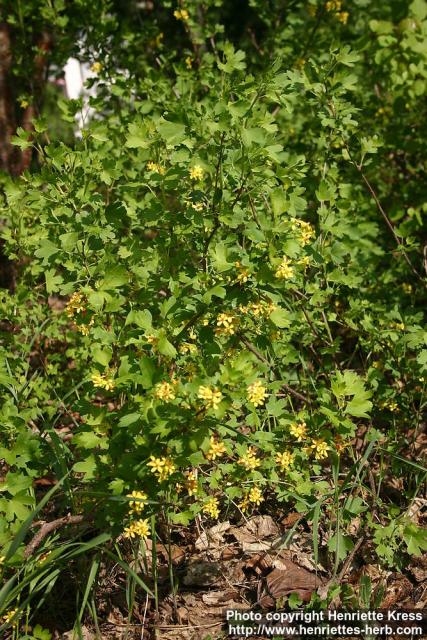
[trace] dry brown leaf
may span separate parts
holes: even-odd
[[[251,518],[243,525],[239,527],[231,527],[230,532],[240,543],[257,543],[271,537],[277,537],[279,533],[279,529],[273,520],[271,516],[259,515]]]
[[[184,585],[188,586],[192,585],[193,586],[205,587],[216,583],[221,576],[221,569],[218,563],[202,561],[197,561],[189,565],[184,576],[183,581]]]

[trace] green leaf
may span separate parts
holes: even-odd
[[[113,290],[126,284],[129,282],[129,275],[125,268],[120,266],[108,268],[99,288],[104,291]]]
[[[291,323],[290,324],[289,312],[281,308],[276,308],[270,315],[270,319],[276,326],[280,328],[284,328],[289,327]]]
[[[174,358],[177,354],[176,350],[172,343],[164,336],[160,336],[158,340],[157,347],[158,350],[161,354],[170,358]]]

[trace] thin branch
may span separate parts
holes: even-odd
[[[84,515],[79,515],[73,516],[70,514],[68,515],[49,522],[44,523],[39,530],[25,548],[24,553],[24,557],[27,558],[33,555],[35,551],[46,537],[52,532],[67,525],[73,525],[82,523],[84,520]]]

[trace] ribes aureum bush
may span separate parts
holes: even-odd
[[[403,538],[408,553],[418,553],[425,544],[417,527],[407,522],[406,509],[426,471],[408,455],[407,448],[419,426],[425,401],[426,337],[421,310],[425,292],[420,255],[422,201],[404,190],[398,194],[407,209],[390,222],[380,200],[400,169],[377,160],[383,144],[389,149],[394,135],[381,109],[378,126],[367,126],[374,106],[374,89],[368,95],[365,53],[378,46],[375,64],[385,65],[384,46],[398,46],[395,40],[357,41],[372,16],[355,10],[353,36],[360,48],[322,46],[328,33],[348,28],[353,16],[341,3],[327,3],[324,8],[313,3],[304,18],[317,29],[320,46],[307,61],[308,50],[289,52],[271,25],[267,36],[276,42],[277,59],[253,62],[254,55],[225,42],[208,48],[210,22],[199,34],[192,4],[170,10],[169,20],[183,28],[196,47],[196,55],[167,54],[152,24],[144,74],[113,70],[111,59],[95,58],[98,85],[93,116],[73,146],[50,141],[48,126],[39,119],[33,139],[18,131],[16,145],[34,147],[39,168],[14,181],[4,179],[5,236],[9,256],[19,264],[20,274],[15,294],[3,294],[4,338],[2,345],[2,455],[8,468],[1,488],[10,498],[0,502],[3,517],[0,541],[10,565],[21,565],[23,544],[8,557],[9,545],[35,504],[34,480],[47,477],[65,478],[57,509],[81,514],[109,538],[139,540],[152,535],[157,525],[187,525],[195,519],[237,518],[266,509],[295,509],[318,523],[320,515],[329,521],[329,549],[340,562],[352,547],[354,539],[346,527],[355,516],[374,531],[379,557],[393,565]],[[389,546],[371,517],[372,495],[358,484],[373,459],[384,474],[406,475],[401,502],[383,504],[383,522],[393,523]],[[404,93],[393,74],[385,80],[390,106],[395,91]],[[80,104],[62,102],[63,117],[71,122]],[[298,11],[286,27],[297,33],[304,23]],[[417,45],[412,52],[423,69],[424,52]],[[370,27],[375,35],[387,29],[374,20]],[[417,99],[412,76],[406,99]],[[378,183],[378,195],[367,176],[370,171]],[[338,522],[331,517],[338,508],[343,512]]]

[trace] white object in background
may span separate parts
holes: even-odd
[[[64,68],[64,73],[66,93],[69,99],[78,99],[83,96],[83,108],[76,116],[77,129],[76,134],[80,138],[82,130],[92,114],[94,110],[89,105],[89,97],[96,95],[95,87],[88,89],[85,85],[86,79],[97,76],[90,69],[88,63],[82,63],[77,59],[70,57],[67,62]]]

